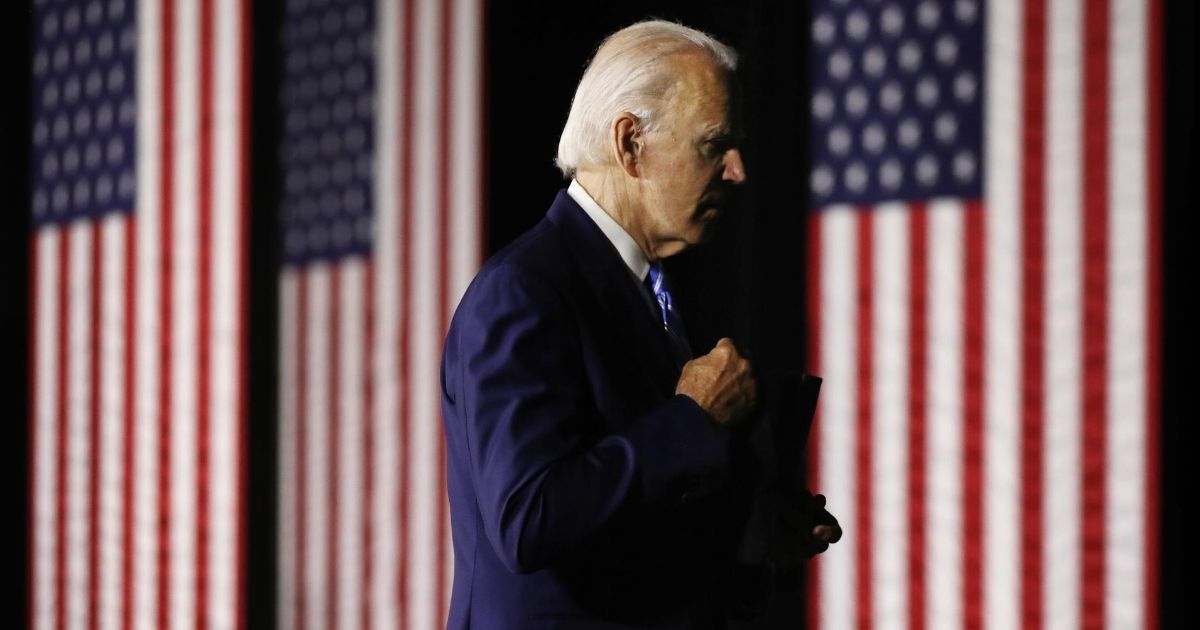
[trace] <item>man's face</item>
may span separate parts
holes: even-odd
[[[655,258],[668,257],[707,239],[716,218],[728,210],[733,200],[733,188],[744,181],[745,175],[738,144],[735,88],[731,77],[703,55],[690,55],[679,59],[680,77],[663,110],[661,122],[654,131],[645,134],[640,162],[643,197],[643,232],[648,236]]]

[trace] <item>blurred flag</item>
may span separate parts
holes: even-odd
[[[286,268],[281,273],[280,370],[280,477],[278,618],[282,629],[444,628],[453,571],[439,401],[439,362],[443,336],[457,299],[477,270],[482,250],[481,3],[477,0],[307,2],[288,0],[284,16],[283,143],[279,151],[284,180],[282,238]]]
[[[890,1],[819,0],[812,5],[810,237],[811,370],[826,379],[810,466],[815,487],[828,495],[848,534],[842,544],[813,564],[811,628],[1155,628],[1157,624],[1159,268],[1159,4],[1148,0]]]
[[[31,16],[34,33],[32,298],[31,517],[29,557],[33,628],[231,628],[241,625],[244,389],[243,385],[247,111],[246,3],[232,0],[91,0],[36,0]]]

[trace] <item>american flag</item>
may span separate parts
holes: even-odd
[[[291,0],[286,4],[282,37],[284,51],[282,172],[284,177],[280,333],[280,477],[278,618],[282,629],[444,628],[453,573],[439,399],[439,362],[443,336],[455,304],[479,266],[482,248],[481,168],[482,8],[479,0],[440,0],[311,2]]]
[[[812,370],[826,379],[810,455],[812,484],[827,494],[848,535],[812,566],[810,628],[1157,628],[1158,481],[1160,245],[1160,4],[1151,0],[888,1],[820,0],[812,4],[809,314]]]
[[[231,628],[241,625],[242,597],[245,257],[247,110],[247,3],[233,0],[89,0],[38,0],[34,4],[33,174],[31,412],[30,626],[36,628]]]

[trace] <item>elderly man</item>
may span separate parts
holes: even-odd
[[[626,27],[603,42],[581,80],[560,141],[557,164],[573,182],[556,197],[544,220],[487,262],[461,300],[445,344],[441,374],[455,562],[450,628],[514,628],[723,627],[728,613],[736,543],[744,518],[729,480],[731,427],[755,407],[758,392],[750,365],[728,338],[695,359],[660,266],[661,260],[704,241],[715,218],[728,208],[731,188],[746,179],[737,139],[733,51],[703,33],[670,22],[650,21]],[[809,536],[815,554],[841,534],[829,519]]]

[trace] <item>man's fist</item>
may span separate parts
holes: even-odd
[[[807,506],[808,513],[807,518],[809,524],[813,525],[806,542],[805,556],[809,557],[823,552],[828,549],[829,545],[837,542],[841,539],[843,532],[836,518],[825,509],[826,499],[822,494],[812,496]]]
[[[804,560],[826,551],[830,545],[839,541],[843,537],[843,532],[837,520],[826,508],[826,499],[822,494],[812,495],[805,492],[799,496],[795,494],[779,495],[778,516],[779,536],[775,550],[775,563],[780,566],[797,566]]]
[[[725,425],[730,424],[751,409],[757,400],[757,388],[749,361],[741,356],[730,339],[722,337],[710,353],[689,361],[683,368],[675,393],[682,394],[691,398],[713,417],[718,424]]]

